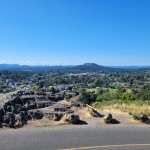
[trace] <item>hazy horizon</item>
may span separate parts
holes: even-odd
[[[83,64],[86,62],[92,62],[104,66],[150,66],[150,60],[149,58],[150,54],[150,8],[149,10],[150,0],[126,0],[122,1],[118,0],[105,0],[107,1],[99,0],[75,0],[77,1],[69,0],[57,0],[53,1],[45,0],[44,2],[40,0],[27,0],[25,1],[15,0],[0,1],[0,54],[0,64],[9,64],[32,65],[78,65]]]
[[[69,67],[74,66],[83,65],[86,63],[81,64],[71,65],[72,64],[64,65],[59,64],[57,65],[43,65],[45,64],[41,65],[37,64],[33,65],[27,64],[19,64],[15,63],[9,64],[10,63],[6,64],[8,63],[3,63],[1,64],[0,62],[0,65],[13,65],[26,66],[36,67],[41,66],[41,67],[44,66],[42,67],[47,66],[51,66],[49,67],[58,66],[69,66],[67,67],[71,66]],[[93,63],[101,66],[110,67],[150,67],[150,65],[103,65],[95,63]]]

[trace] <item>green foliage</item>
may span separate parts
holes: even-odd
[[[44,81],[43,80],[39,82],[39,87],[40,89],[44,87]]]
[[[98,78],[97,78],[94,80],[93,87],[98,87],[103,85],[103,80],[102,80]]]
[[[103,94],[105,91],[103,88],[97,87],[96,90],[96,94],[99,95]]]
[[[132,112],[127,113],[130,115],[133,115]]]
[[[11,90],[7,88],[5,89],[3,89],[3,93],[7,93],[11,92]]]
[[[36,86],[32,86],[31,89],[33,91],[39,91],[40,87],[39,89],[39,86],[35,85]]]
[[[96,101],[101,101],[99,102],[104,101],[109,101],[119,99],[118,97],[118,93],[116,91],[107,89],[99,89],[99,91],[97,93]]]
[[[84,90],[82,90],[79,97],[78,101],[79,101],[85,104],[90,104],[94,102],[95,102],[96,98],[95,94],[93,93],[87,92]]]
[[[100,95],[99,94],[96,98],[96,101],[101,101],[99,102],[104,101],[109,101],[114,99],[114,95],[108,92],[107,92],[105,93],[104,93]]]
[[[141,119],[140,115],[137,114],[133,114],[132,118],[135,120],[141,121]]]
[[[120,96],[121,101],[122,100],[135,100],[135,95],[132,93],[126,92],[124,93]]]
[[[66,95],[63,97],[67,100],[68,100],[72,97],[70,95]]]
[[[72,93],[76,93],[76,95],[79,95],[79,90],[73,89],[72,88]]]
[[[146,100],[150,100],[150,90],[147,89],[143,89],[136,95],[136,99],[144,100],[145,101]]]
[[[72,92],[76,91],[77,94],[81,93],[79,89],[85,89],[94,88],[89,90],[86,95],[82,93],[81,99],[86,103],[92,103],[96,101],[100,102],[109,101],[117,101],[126,102],[130,103],[130,101],[150,101],[150,71],[148,70],[94,70],[86,75],[82,75],[79,73],[83,73],[83,70],[54,70],[48,71],[40,70],[38,71],[0,71],[0,93],[13,91],[19,88],[29,88],[34,91],[43,90],[49,92],[57,93],[60,91],[53,88],[48,88],[54,86],[63,86]],[[82,67],[86,67],[88,70],[90,66],[91,68],[91,64],[87,64]],[[10,84],[7,80],[13,80],[14,84]],[[88,93],[89,92],[95,91],[96,94],[92,93]],[[92,67],[95,67],[95,65],[92,64]],[[76,74],[71,76],[70,74]],[[73,84],[76,87],[72,87]],[[101,88],[95,88],[99,86]],[[84,98],[82,97],[86,97],[86,101]],[[16,88],[13,87],[16,86]]]

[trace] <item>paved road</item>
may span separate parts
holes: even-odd
[[[66,127],[66,129],[65,129],[61,127],[55,128],[40,128],[25,130],[27,129],[8,130],[6,131],[0,130],[0,150],[47,150],[64,149],[75,148],[78,150],[86,149],[103,150],[149,150],[150,148],[150,127],[148,126],[143,127],[141,126],[136,126],[132,127],[126,126],[119,126],[115,125],[117,126],[113,126],[91,127]]]

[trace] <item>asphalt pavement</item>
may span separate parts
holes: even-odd
[[[72,127],[68,126],[51,128],[38,128],[22,129],[4,130],[0,130],[0,150],[54,150],[61,149],[65,150],[69,149],[80,150],[86,149],[103,150],[150,150],[150,126],[119,126],[107,125],[109,126],[91,127],[87,127],[81,126],[83,127],[76,126]]]

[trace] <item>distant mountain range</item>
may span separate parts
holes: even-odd
[[[0,64],[0,70],[18,70],[22,71],[29,70],[27,71],[38,70],[72,70],[89,71],[95,71],[104,70],[121,69],[150,69],[150,66],[108,66],[110,67],[103,66],[93,63],[86,63],[82,65],[72,66],[60,66],[62,65],[58,66],[30,66],[26,65],[10,64]]]
[[[51,70],[64,69],[70,67],[68,66],[33,66],[25,65],[11,64],[0,64],[0,70]]]
[[[150,69],[150,66],[110,66],[111,68],[115,68],[128,69]]]

